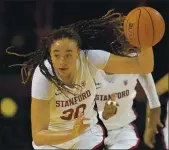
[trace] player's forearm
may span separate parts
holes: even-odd
[[[144,49],[141,49],[141,52],[137,59],[139,63],[140,67],[140,69],[141,69],[143,73],[139,73],[142,74],[147,74],[152,72],[154,68],[154,56],[152,47]]]
[[[151,127],[151,125],[155,123],[157,126],[157,123],[160,123],[157,121],[160,121],[161,111],[161,107],[159,107],[151,109],[150,108],[149,104],[147,102],[146,113],[146,129],[147,127]]]
[[[168,74],[167,74],[161,78],[156,84],[156,88],[158,95],[161,95],[167,92],[168,90],[168,81],[169,83],[168,78]]]
[[[146,105],[146,119],[145,124],[146,122],[145,127],[148,127],[149,120],[150,108],[148,102]]]
[[[149,105],[151,109],[155,108],[160,107],[160,104],[156,89],[154,81],[152,76],[150,72],[149,74],[141,75],[140,75],[138,79],[144,90],[148,99]]]
[[[104,70],[104,71],[108,73],[125,74],[144,74],[151,73],[153,71],[154,65],[154,59],[153,52],[152,48],[148,48],[150,49],[145,49],[141,51],[140,55],[138,57],[130,58],[126,57],[122,57],[115,55],[111,54],[109,58],[108,62],[105,67]]]
[[[73,139],[76,138],[75,135],[76,134],[73,134],[72,130],[60,131],[53,131],[47,130],[43,130],[33,135],[33,139],[36,145],[40,146],[43,145],[54,145],[63,143]]]

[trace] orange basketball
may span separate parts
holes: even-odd
[[[157,44],[162,38],[164,34],[165,30],[165,23],[163,18],[160,13],[156,10],[150,7],[140,7],[133,9],[126,17],[124,23],[124,32],[127,39],[131,44],[135,46],[140,48],[144,48],[151,47]]]

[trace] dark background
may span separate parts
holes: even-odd
[[[18,104],[18,110],[15,116],[11,118],[6,118],[0,114],[0,149],[32,149],[31,143],[32,141],[31,135],[30,118],[30,106],[31,102],[30,95],[30,82],[26,85],[21,84],[20,72],[20,68],[17,67],[13,68],[8,68],[9,64],[20,63],[25,59],[19,57],[7,55],[5,52],[6,48],[12,45],[19,45],[14,51],[24,54],[35,50],[38,46],[39,39],[54,28],[58,28],[59,26],[69,24],[79,20],[98,18],[107,12],[107,10],[114,8],[119,12],[126,14],[134,8],[140,5],[146,4],[146,5],[154,8],[160,12],[166,23],[166,31],[162,40],[154,47],[155,67],[153,73],[152,72],[155,82],[168,72],[168,38],[169,40],[168,31],[168,8],[169,4],[168,0],[151,0],[147,1],[135,0],[67,0],[41,0],[23,1],[25,0],[16,1],[0,0],[0,99],[7,97],[11,97]],[[134,105],[137,111],[139,116],[136,122],[141,137],[144,130],[145,107],[145,103],[136,101]],[[158,135],[157,145],[156,149],[163,149],[161,140],[160,139],[160,135]],[[165,108],[166,106],[165,102],[162,106],[163,110],[162,115],[162,120],[165,118]],[[146,148],[141,143],[140,149]],[[160,98],[165,100],[165,96]]]

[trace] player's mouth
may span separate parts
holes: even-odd
[[[69,69],[67,68],[59,68],[60,71],[63,72],[67,71]]]

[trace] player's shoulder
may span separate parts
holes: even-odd
[[[45,66],[51,75],[52,73],[52,69],[51,65],[48,60],[45,60],[44,63],[44,68]],[[41,75],[42,74],[40,70],[40,66],[38,65],[35,69],[34,74],[37,75]]]
[[[89,62],[95,66],[95,67],[99,69],[103,69],[107,63],[109,59],[110,55],[110,53],[103,50],[99,50],[95,49],[96,50],[89,49],[91,50],[83,50],[83,54],[87,57],[88,62]]]
[[[45,59],[44,64],[48,70],[50,74],[51,73],[52,75],[52,67],[48,60],[46,60]]]
[[[32,80],[32,85],[38,84],[39,85],[46,85],[50,84],[50,81],[48,79],[42,72],[39,65],[35,68],[35,69]],[[44,62],[44,64],[50,74],[53,75],[52,71],[51,67],[52,68],[50,64],[46,59]]]

